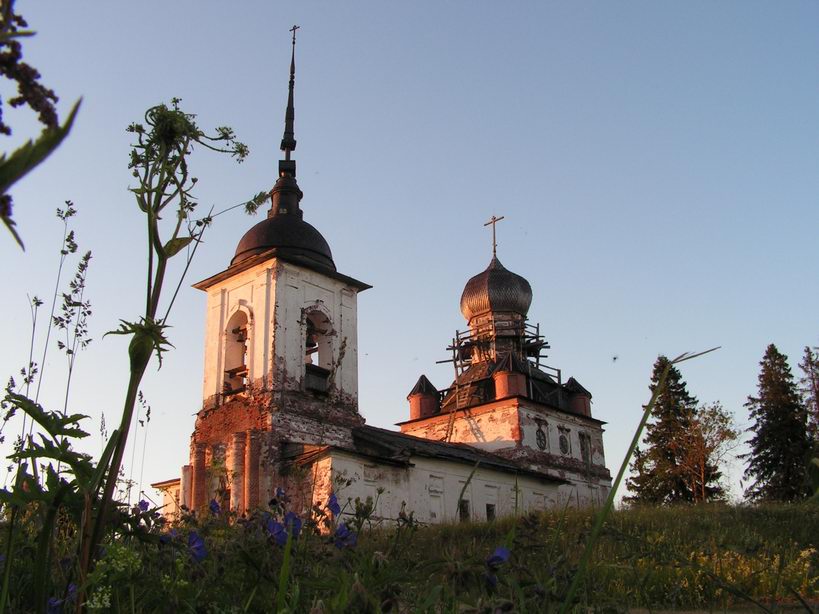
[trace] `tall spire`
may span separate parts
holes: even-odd
[[[285,128],[280,148],[285,154],[284,159],[278,162],[278,178],[271,192],[271,208],[267,217],[288,214],[302,218],[302,212],[299,206],[299,202],[303,195],[296,181],[296,161],[291,159],[291,153],[296,147],[296,142],[294,134],[294,93],[295,71],[295,37],[299,26],[295,25],[290,29],[292,33],[292,50],[290,72],[288,101],[285,118]]]
[[[295,54],[296,32],[300,27],[295,25],[291,28],[292,36],[292,48],[290,72],[288,100],[285,119],[285,127],[280,149],[285,152],[285,160],[290,160],[291,152],[295,150],[296,146],[296,142],[294,134],[294,93],[295,71]]]

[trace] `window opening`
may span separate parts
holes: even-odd
[[[225,376],[223,386],[223,393],[226,397],[246,390],[248,382],[248,318],[244,312],[238,311],[231,319],[228,324],[226,334],[225,359],[224,363],[225,369]]]
[[[328,392],[329,378],[333,364],[331,338],[331,324],[327,317],[319,311],[315,311],[305,314],[305,388],[322,393]]]
[[[579,438],[581,457],[588,469],[591,464],[591,453],[590,436],[586,433],[579,433]]]
[[[494,521],[496,517],[496,508],[495,504],[487,503],[486,506],[486,517],[487,521]]]
[[[469,500],[465,499],[460,499],[458,503],[458,514],[460,522],[466,522],[470,520],[470,504]]]
[[[571,452],[571,443],[569,437],[569,429],[563,427],[559,427],[559,444],[560,450],[563,455],[569,455]]]
[[[543,427],[549,428],[548,423],[542,420],[537,420],[537,431],[535,431],[535,442],[537,443],[537,447],[542,450],[546,450],[549,446],[549,440]]]

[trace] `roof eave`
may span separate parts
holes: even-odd
[[[277,253],[277,248],[272,248],[253,256],[245,259],[212,276],[193,284],[193,288],[205,291],[211,287],[239,273],[252,268],[257,265],[272,259],[277,259],[315,271],[344,283],[354,288],[360,292],[372,288],[372,286],[356,279],[319,265],[306,259],[302,259],[296,256],[281,255]]]

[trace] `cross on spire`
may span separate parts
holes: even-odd
[[[503,220],[505,216],[496,217],[494,214],[486,224],[485,222],[484,226],[492,225],[492,238],[493,254],[493,258],[496,257],[496,249],[497,245],[496,236],[496,226],[497,222]]]

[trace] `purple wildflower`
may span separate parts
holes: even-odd
[[[295,513],[291,511],[286,513],[284,519],[284,524],[289,530],[292,535],[294,540],[298,538],[302,527],[302,522],[300,518]]]
[[[147,512],[149,508],[149,502],[143,499],[138,502],[138,507],[141,512]]]
[[[219,515],[221,508],[218,502],[214,499],[210,500],[209,508],[212,515]]]
[[[495,570],[508,561],[511,552],[505,547],[501,546],[496,548],[493,554],[486,559],[486,564],[491,570]]]
[[[341,511],[340,505],[339,504],[335,493],[331,492],[327,505],[327,507],[333,515],[334,517],[339,515]]]
[[[207,555],[207,551],[204,540],[199,534],[192,530],[188,537],[188,546],[190,555],[193,560],[200,563]]]
[[[338,549],[342,549],[346,547],[355,547],[357,543],[357,534],[348,528],[345,523],[340,523],[338,526],[334,535],[334,544]]]

